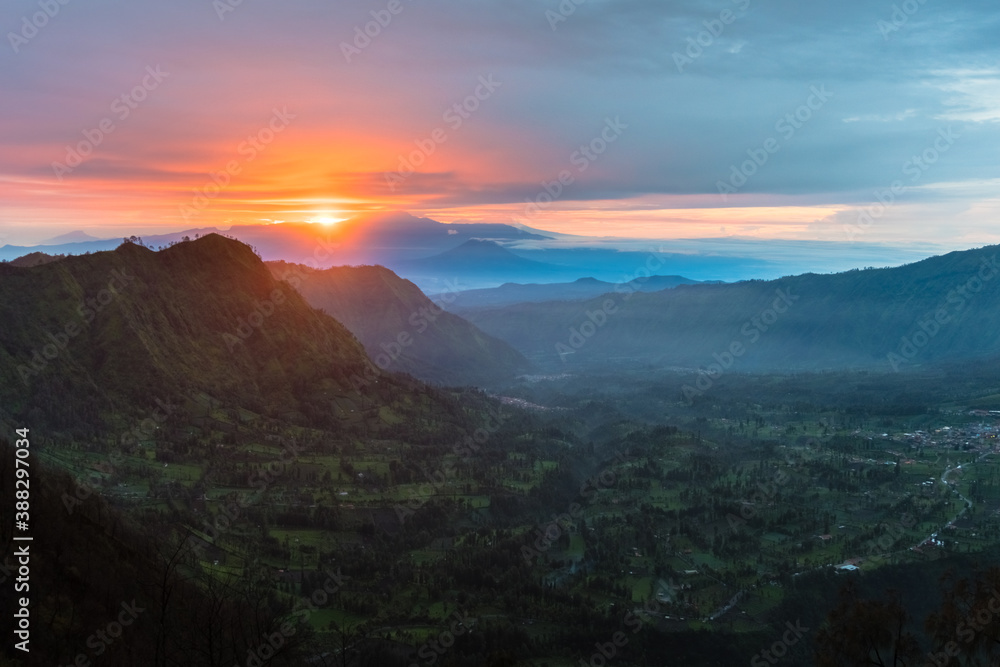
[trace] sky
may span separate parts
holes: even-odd
[[[336,221],[367,210],[404,210],[446,222],[504,222],[588,237],[773,239],[837,242],[840,253],[865,243],[959,249],[1000,242],[1000,40],[1000,15],[994,3],[938,0],[809,2],[781,0],[439,0],[295,0],[172,0],[168,3],[61,0],[8,1],[0,9],[0,243],[30,244],[77,229],[105,238],[203,227],[287,221]]]

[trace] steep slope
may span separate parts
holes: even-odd
[[[13,592],[20,558],[15,551],[28,547],[31,572],[19,595],[0,595],[0,608],[8,635],[14,638],[12,617],[21,610],[17,600],[24,595],[30,599],[29,654],[14,647],[24,637],[5,642],[0,649],[0,665],[148,665],[179,664],[195,666],[243,664],[247,654],[259,644],[257,637],[277,632],[292,607],[255,583],[259,576],[230,576],[226,581],[216,574],[200,570],[189,544],[182,542],[183,530],[151,512],[135,517],[96,494],[67,507],[65,497],[77,484],[70,475],[41,461],[32,454],[30,485],[31,543],[14,541],[13,523],[6,520],[0,530],[0,584]],[[15,447],[0,436],[0,475],[6,482],[0,486],[0,500],[6,508],[16,506],[13,478]],[[302,665],[301,658],[291,654],[301,642],[302,632],[286,641],[271,665]]]
[[[277,262],[268,264],[276,278],[288,278],[312,306],[324,310],[343,324],[358,337],[376,364],[384,370],[406,372],[426,381],[449,385],[484,384],[511,378],[528,367],[528,361],[509,345],[483,332],[462,318],[446,312],[428,298],[412,283],[379,266],[341,267],[318,271],[299,265]]]
[[[939,361],[969,359],[1000,354],[1000,268],[996,246],[938,256],[899,268],[853,271],[831,275],[809,274],[772,281],[748,281],[734,284],[682,286],[672,290],[646,294],[614,295],[578,303],[556,302],[524,304],[466,313],[467,318],[484,330],[514,345],[531,359],[557,369],[584,364],[611,365],[651,363],[706,368],[716,363],[735,370],[812,369],[875,367],[900,369]],[[729,356],[734,348],[739,353],[731,362]]]
[[[115,422],[118,411],[152,410],[158,403],[203,395],[271,417],[328,428],[344,429],[347,405],[370,408],[405,402],[414,391],[422,391],[414,382],[378,372],[355,337],[336,320],[312,308],[290,285],[276,280],[249,247],[214,234],[157,252],[127,242],[115,250],[29,268],[0,265],[0,404],[6,415],[78,434],[97,433]]]

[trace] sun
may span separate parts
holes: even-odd
[[[320,224],[326,226],[331,226],[343,221],[346,218],[338,218],[330,216],[319,216],[314,218],[307,220],[307,222],[316,224]]]

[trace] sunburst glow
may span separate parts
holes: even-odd
[[[307,220],[307,222],[316,224],[320,224],[326,226],[331,226],[336,224],[345,220],[347,218],[340,218],[329,216],[320,216]]]

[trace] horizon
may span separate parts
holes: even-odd
[[[63,4],[43,21],[25,7],[0,9],[8,41],[0,81],[23,102],[3,114],[0,139],[8,149],[0,158],[0,243],[27,245],[76,230],[110,238],[190,228],[336,220],[374,211],[406,210],[447,223],[476,222],[519,224],[566,234],[634,239],[740,239],[831,242],[842,255],[851,247],[923,245],[944,252],[998,242],[995,156],[1000,137],[1000,76],[991,29],[1000,21],[986,3],[916,4],[914,10],[854,2],[834,8],[699,0],[669,7],[647,2],[526,5],[485,2],[474,10],[453,2],[418,8],[400,2],[327,6],[311,2],[279,7],[219,2],[128,9],[97,1],[88,14]],[[99,52],[86,47],[94,38],[104,45]]]
[[[974,250],[984,246],[950,249],[915,242],[906,247],[875,243],[851,247],[849,256],[843,243],[819,240],[759,239],[751,237],[718,237],[671,239],[579,236],[519,225],[506,225],[548,238],[500,239],[498,245],[535,261],[545,262],[545,252],[568,253],[591,252],[596,263],[576,273],[572,279],[593,278],[610,282],[624,282],[613,277],[631,265],[613,260],[615,255],[624,257],[639,253],[669,253],[664,257],[674,257],[656,275],[678,275],[700,281],[738,282],[742,280],[770,280],[809,273],[832,274],[861,269],[898,267],[957,251]],[[147,235],[97,236],[86,230],[74,230],[32,245],[0,244],[0,255],[4,249],[19,249],[2,260],[6,261],[35,252],[72,255],[114,249],[108,246],[94,248],[89,245],[120,241],[135,236],[153,250],[173,244],[184,238],[215,233],[235,239],[251,247],[261,244],[265,261],[295,261],[302,260],[278,239],[255,236],[240,238],[240,234],[253,234],[255,229],[289,227],[285,241],[317,243],[326,248],[332,241],[346,253],[342,259],[331,258],[318,268],[371,264],[385,266],[399,275],[413,277],[394,261],[394,253],[383,254],[377,247],[355,242],[356,234],[347,229],[338,236],[338,225],[360,221],[363,229],[366,216],[356,216],[333,222],[284,222],[265,225],[239,225],[179,229]],[[423,252],[411,247],[407,256],[430,259],[475,240],[497,243],[498,239],[485,235],[456,239],[454,246],[429,247]],[[550,279],[527,279],[514,275],[504,281],[516,284],[563,283],[570,279],[564,274]],[[385,217],[415,223],[418,219],[406,212],[396,211]],[[730,262],[722,274],[717,260],[727,258]],[[420,283],[421,288],[432,292],[442,288]],[[442,223],[474,227],[480,223]],[[487,284],[474,284],[468,289],[482,289]],[[312,265],[316,260],[306,257],[306,263]],[[689,259],[678,266],[680,257]],[[270,241],[278,244],[270,249]]]

